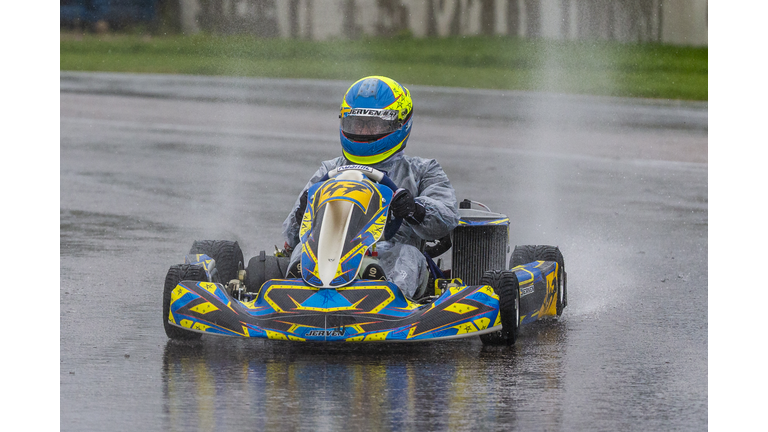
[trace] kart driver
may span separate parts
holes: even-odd
[[[289,269],[294,269],[301,258],[301,248],[297,248],[301,221],[306,208],[308,188],[336,167],[352,164],[366,165],[387,173],[398,188],[390,206],[391,215],[404,220],[396,235],[387,241],[381,239],[376,245],[381,267],[388,280],[398,286],[404,294],[411,298],[424,291],[428,281],[429,273],[427,262],[421,251],[425,242],[446,237],[458,224],[459,218],[455,192],[440,165],[433,159],[408,156],[403,153],[411,131],[413,110],[409,90],[390,78],[379,76],[370,76],[357,81],[346,92],[341,104],[340,119],[340,133],[342,156],[324,161],[306,185],[283,224],[283,234],[286,240],[286,252],[293,250]]]

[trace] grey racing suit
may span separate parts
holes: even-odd
[[[442,168],[435,160],[408,156],[399,152],[388,159],[371,167],[386,172],[398,188],[408,189],[414,196],[416,202],[425,208],[425,217],[421,223],[404,221],[395,236],[388,241],[380,240],[377,244],[379,262],[389,281],[398,286],[404,294],[412,298],[419,288],[425,286],[429,275],[426,260],[421,251],[425,241],[436,240],[448,235],[458,224],[459,220],[457,203],[455,192]],[[297,199],[291,211],[283,224],[283,234],[288,245],[294,249],[291,258],[291,266],[301,258],[301,248],[295,248],[299,241],[299,233],[300,225],[296,222],[294,214],[299,206],[300,199]],[[343,157],[340,157],[323,162],[304,188],[302,192],[318,181],[329,171],[339,166],[352,164]]]

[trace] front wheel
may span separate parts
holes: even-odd
[[[238,278],[238,271],[244,269],[244,260],[242,251],[237,241],[209,240],[203,240],[201,241],[194,241],[189,253],[192,254],[205,254],[214,259],[220,283],[227,284],[230,280]]]
[[[178,340],[196,340],[201,338],[202,334],[181,328],[168,323],[171,318],[170,314],[170,310],[172,294],[178,283],[184,280],[188,280],[204,282],[208,280],[204,268],[198,265],[188,265],[175,265],[170,268],[166,276],[163,294],[163,323],[166,335],[171,339]]]
[[[510,258],[509,267],[513,268],[519,265],[524,265],[534,261],[553,261],[558,264],[557,283],[557,297],[556,310],[557,316],[560,316],[567,305],[567,276],[564,265],[564,258],[558,247],[545,245],[524,245],[522,246],[516,246]]]
[[[490,285],[499,297],[499,307],[500,319],[502,326],[502,330],[495,332],[482,335],[480,337],[484,345],[513,345],[516,341],[519,330],[520,316],[520,309],[519,282],[516,275],[513,271],[502,271],[494,270],[485,272],[480,281],[481,285]]]

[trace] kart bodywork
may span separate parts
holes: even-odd
[[[245,271],[238,272],[238,281],[224,276],[216,269],[231,258],[215,258],[206,253],[188,254],[184,265],[172,267],[167,278],[164,296],[164,323],[168,337],[182,339],[196,338],[201,334],[297,341],[348,341],[352,342],[440,340],[479,336],[487,343],[514,343],[519,325],[561,314],[563,305],[564,275],[562,259],[530,260],[507,271],[505,261],[493,275],[484,271],[493,269],[482,259],[475,259],[463,277],[476,280],[465,284],[460,277],[447,278],[451,270],[443,270],[425,253],[433,273],[428,291],[418,299],[407,298],[397,286],[385,280],[365,280],[363,264],[376,261],[370,252],[379,239],[394,234],[400,222],[391,220],[387,210],[395,189],[386,179],[364,171],[372,180],[359,174],[360,166],[350,172],[337,173],[309,189],[307,207],[301,226],[301,277],[292,278],[278,277],[267,280],[251,291],[242,284]],[[460,227],[483,230],[479,238],[486,238],[500,228],[504,236],[508,233],[509,219],[500,214],[463,209]],[[507,241],[502,239],[503,246],[502,259],[506,258]],[[461,251],[454,251],[453,259],[461,259]],[[462,250],[476,254],[475,249],[462,246]],[[457,239],[463,234],[453,233]]]

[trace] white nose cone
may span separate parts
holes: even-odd
[[[320,237],[318,241],[318,257],[319,275],[324,287],[330,287],[330,283],[336,276],[339,267],[341,255],[346,238],[346,234],[354,204],[348,201],[336,200],[326,204],[325,213],[320,231]]]
[[[346,239],[354,205],[351,201],[341,200],[335,200],[327,203],[320,230],[317,255],[318,273],[324,287],[330,287],[331,282],[335,279],[339,269],[341,256]],[[336,176],[337,179],[352,180],[360,181],[364,178],[363,174],[357,171],[345,171]]]

